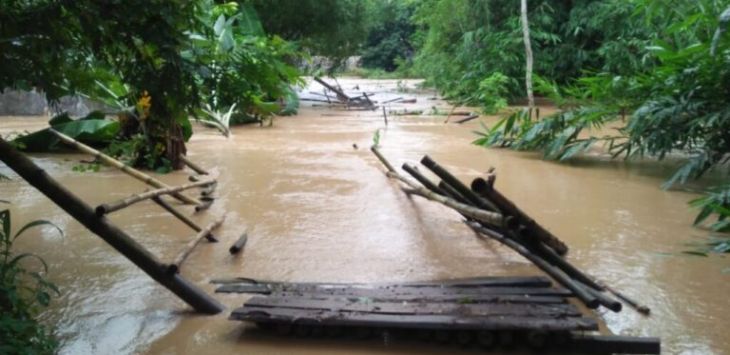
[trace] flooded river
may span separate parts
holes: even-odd
[[[419,198],[409,199],[382,172],[381,166],[368,150],[375,130],[381,128],[380,149],[393,163],[416,162],[426,153],[466,181],[496,167],[498,188],[571,247],[569,259],[584,270],[650,306],[654,314],[646,319],[627,307],[623,312],[601,314],[607,325],[615,334],[661,336],[665,354],[721,354],[730,352],[730,288],[729,259],[717,256],[706,258],[679,255],[689,241],[697,240],[707,233],[690,226],[695,214],[685,204],[698,196],[692,193],[660,190],[660,184],[675,166],[670,163],[643,162],[629,164],[613,161],[598,151],[567,165],[548,162],[533,154],[480,148],[471,144],[478,120],[463,125],[443,124],[444,116],[421,117],[391,116],[386,129],[380,111],[348,111],[310,105],[303,107],[298,116],[277,118],[272,127],[235,127],[229,139],[199,126],[188,147],[191,159],[219,175],[218,200],[208,212],[193,217],[204,225],[226,212],[228,219],[217,234],[222,243],[201,245],[190,257],[182,271],[187,278],[212,293],[211,279],[236,276],[287,281],[382,282],[493,275],[539,274],[528,262],[498,244],[477,239],[454,212]],[[254,327],[226,320],[229,310],[244,303],[241,295],[214,295],[230,309],[216,317],[191,314],[188,307],[21,180],[0,183],[0,198],[11,200],[14,226],[39,218],[53,221],[67,233],[63,238],[46,229],[30,233],[18,243],[17,250],[38,253],[50,263],[51,278],[63,292],[44,317],[56,326],[64,354],[155,353],[159,354],[293,353],[310,354],[345,353],[454,353],[458,348],[378,340],[368,341],[285,339],[257,332]],[[93,206],[145,190],[144,185],[112,169],[83,173],[71,171],[85,155],[34,155],[53,176]],[[111,219],[163,260],[171,260],[195,233],[151,203],[142,203],[111,215]],[[391,109],[449,109],[443,101],[429,99],[433,94],[404,92],[395,81],[341,80],[342,87],[376,92],[376,101],[401,96],[418,98],[418,104],[393,105]],[[43,126],[45,118],[0,118],[0,133]],[[227,248],[247,228],[250,240],[241,256],[231,257]],[[172,185],[187,181],[187,172],[177,172],[159,177]]]

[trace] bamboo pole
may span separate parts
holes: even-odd
[[[476,114],[474,114],[462,119],[455,121],[456,124],[462,124],[469,121],[479,118],[480,116]]]
[[[493,212],[499,212],[498,208],[489,202],[478,196],[459,180],[428,156],[427,155],[422,158],[421,163],[439,177],[447,184],[451,186],[476,207]]]
[[[122,209],[139,202],[166,194],[171,194],[198,187],[202,187],[215,184],[215,180],[205,180],[207,181],[202,181],[174,187],[157,189],[133,195],[123,199],[97,206],[95,210],[98,217],[107,214],[109,214]]]
[[[170,186],[119,161],[107,155],[102,153],[97,150],[79,142],[72,138],[49,127],[49,131],[56,136],[63,142],[85,153],[92,155],[104,163],[111,166],[119,169],[123,172],[147,184],[157,188],[170,188]],[[179,193],[176,193],[172,196],[183,202],[190,204],[200,204],[200,201]]]
[[[197,173],[203,175],[209,175],[209,173],[204,169],[190,160],[184,155],[181,155],[180,158],[183,163]]]
[[[232,254],[236,254],[240,252],[245,246],[248,238],[247,231],[244,231],[237,241],[229,248],[229,253]]]
[[[604,284],[599,281],[596,281],[609,292],[613,294],[618,298],[625,302],[631,307],[641,314],[646,316],[650,315],[651,311],[649,307],[641,304],[625,295],[619,291],[614,289],[608,285]]]
[[[349,103],[351,98],[347,95],[341,90],[324,81],[320,78],[318,77],[314,77],[313,79],[326,88],[335,93],[338,99],[339,100],[345,103]]]
[[[479,209],[458,202],[452,199],[432,192],[422,187],[417,187],[413,188],[404,188],[403,191],[408,194],[417,195],[432,201],[438,202],[455,210],[463,215],[484,223],[498,227],[503,227],[507,224],[504,219],[500,214]],[[391,172],[386,175],[391,175]]]
[[[398,98],[387,100],[382,102],[383,106],[385,104],[392,103],[403,100],[403,97],[396,97]]]
[[[442,181],[440,181],[438,187],[443,191],[447,194],[446,195],[456,200],[461,203],[465,204],[469,204],[469,202],[460,194],[454,188]]]
[[[384,166],[387,170],[389,172],[396,173],[396,171],[393,167],[381,153],[377,147],[372,145],[371,150],[374,154]]]
[[[175,294],[198,312],[209,314],[216,314],[221,312],[224,308],[220,303],[186,280],[178,275],[171,276],[165,272],[165,267],[159,262],[157,258],[123,231],[115,226],[106,219],[97,217],[94,210],[83,201],[58,183],[43,170],[22,154],[18,152],[8,143],[0,137],[0,159],[25,180],[83,225],[106,242],[156,281]]]
[[[203,229],[181,212],[162,199],[160,195],[157,197],[153,197],[152,200],[164,209],[170,213],[192,229],[197,232],[199,232]],[[216,242],[219,240],[209,233],[206,237],[207,240],[211,242]]]
[[[189,242],[168,267],[168,273],[172,274],[179,273],[179,270],[182,264],[192,252],[199,243],[203,239],[222,224],[225,219],[226,215],[224,215],[204,228]]]
[[[590,292],[586,290],[586,287],[572,279],[560,269],[552,265],[540,257],[530,251],[524,246],[512,239],[507,237],[500,233],[471,222],[467,222],[468,226],[481,235],[485,235],[497,241],[518,253],[533,263],[563,286],[572,291],[576,297],[580,299],[587,307],[594,309],[600,305],[600,302],[596,296]]]
[[[531,235],[541,241],[561,255],[565,255],[568,251],[568,246],[546,229],[544,228],[520,209],[511,201],[500,193],[490,184],[482,178],[476,178],[471,185],[472,190],[482,197],[486,199],[499,208],[504,214],[515,217],[519,223],[525,226]]]
[[[431,191],[435,193],[449,197],[442,189],[426,177],[420,173],[415,166],[411,166],[406,163],[402,164],[402,169],[408,173],[425,187]]]
[[[195,212],[200,212],[206,210],[211,207],[213,203],[215,200],[215,198],[208,196],[204,196],[200,198],[201,202],[202,203],[196,206],[195,207]]]
[[[392,166],[379,151],[374,145],[371,150],[388,170],[386,176],[399,180],[409,187],[402,189],[408,194],[414,194],[450,207],[460,213],[471,218],[491,225],[502,227],[505,223],[504,219],[501,214],[482,210],[460,203],[453,199],[433,192],[425,188],[419,186],[397,173]]]

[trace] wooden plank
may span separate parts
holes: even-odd
[[[432,295],[427,296],[419,295],[383,295],[368,298],[378,302],[427,302],[434,303],[445,302],[457,303],[461,302],[478,303],[532,303],[557,304],[566,303],[567,299],[563,297],[553,296],[512,295]],[[331,295],[298,291],[290,292],[275,292],[267,293],[271,295],[295,296],[312,299],[325,299],[330,297],[341,298],[347,298],[358,297],[351,295]]]
[[[594,319],[582,317],[558,318],[550,318],[507,316],[489,317],[468,317],[449,315],[398,315],[324,311],[277,308],[253,307],[242,307],[233,311],[229,319],[265,323],[294,323],[304,325],[331,326],[353,326],[395,328],[467,330],[531,330],[554,331],[589,330],[598,330],[598,324]]]
[[[330,297],[318,299],[311,299],[300,297],[289,297],[278,294],[270,296],[260,296],[254,297],[245,303],[244,308],[253,307],[286,308],[308,310],[342,311],[351,312],[387,314],[418,315],[433,314],[448,314],[464,316],[518,316],[561,317],[576,317],[582,314],[573,304],[523,304],[493,303],[489,304],[479,303],[441,303],[419,302],[382,302],[364,298],[342,298]]]
[[[383,286],[402,285],[418,287],[419,286],[482,286],[486,287],[491,286],[513,286],[536,287],[548,287],[552,286],[552,282],[550,278],[543,276],[489,276],[485,277],[452,278],[450,279],[395,282],[361,283],[321,282],[284,282],[246,278],[215,279],[210,282],[216,284],[234,284],[257,285],[265,284],[268,285],[284,285],[288,284],[301,285],[364,285]]]
[[[483,295],[520,295],[543,296],[560,296],[567,297],[573,295],[567,289],[559,288],[549,288],[541,287],[537,288],[519,287],[445,287],[431,286],[411,287],[398,285],[387,287],[382,287],[339,285],[327,286],[317,285],[307,286],[285,285],[286,286],[270,288],[270,291],[304,292],[328,295],[348,295],[360,297],[390,297],[400,295],[407,295],[424,297],[446,295],[459,295],[465,297]],[[215,291],[222,293],[251,293],[252,288],[248,285],[223,285]],[[263,287],[255,287],[254,290],[263,290]]]

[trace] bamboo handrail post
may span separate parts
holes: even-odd
[[[164,267],[157,258],[123,231],[115,226],[106,219],[97,217],[94,209],[62,186],[28,158],[14,149],[10,144],[0,138],[0,159],[31,185],[92,232],[98,236],[142,270],[149,276],[172,292],[198,312],[209,314],[218,314],[225,308],[221,304],[191,283],[179,276],[171,276],[166,273]]]
[[[98,216],[102,216],[106,214],[109,214],[127,207],[139,202],[159,196],[167,194],[171,194],[198,187],[204,187],[215,183],[215,180],[207,180],[174,187],[157,189],[137,194],[115,201],[97,206],[95,210]]]
[[[48,128],[49,132],[53,134],[66,144],[70,145],[83,152],[94,156],[106,164],[119,169],[123,172],[147,184],[157,188],[169,188],[170,186],[146,174],[123,163],[111,157],[68,136],[52,128]],[[180,193],[175,193],[173,196],[183,202],[190,204],[199,204],[201,202]]]
[[[208,235],[214,230],[218,228],[225,221],[226,215],[221,216],[221,217],[205,227],[189,242],[186,245],[170,265],[168,265],[168,273],[172,274],[179,273],[179,270],[182,264],[192,252],[199,243]]]

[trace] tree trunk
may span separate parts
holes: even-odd
[[[525,46],[526,60],[526,69],[525,82],[528,101],[530,117],[531,117],[535,107],[535,104],[533,92],[532,73],[533,69],[533,55],[531,46],[530,33],[527,12],[528,11],[527,4],[527,0],[521,0],[521,20],[523,32],[523,38]]]
[[[166,157],[171,163],[173,170],[181,170],[185,165],[180,157],[187,154],[187,150],[186,149],[184,135],[182,127],[178,124],[174,124],[169,130],[169,134],[166,143]]]

